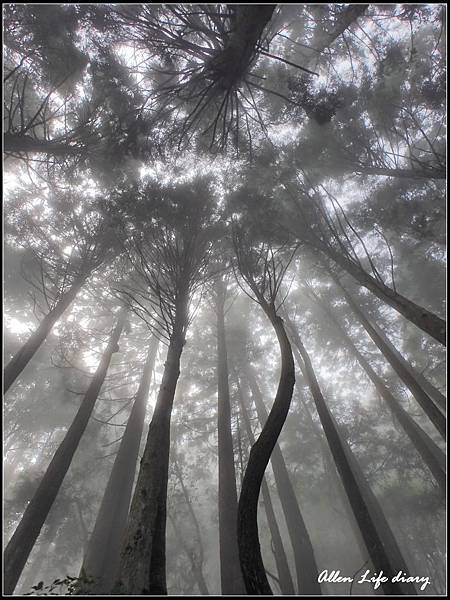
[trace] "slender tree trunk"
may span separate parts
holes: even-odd
[[[399,360],[398,356],[385,341],[384,337],[380,334],[380,330],[373,326],[361,308],[343,286],[336,280],[348,303],[367,332],[389,363],[396,373],[411,392],[418,403],[444,439],[446,439],[446,419],[442,413],[420,385],[414,376],[411,369],[406,367],[404,359]]]
[[[406,369],[417,382],[418,386],[422,388],[423,390],[436,405],[445,416],[446,412],[446,399],[444,395],[429,381],[419,372],[405,359],[403,357],[386,336],[379,326],[373,322],[371,326],[382,340],[385,346],[389,350],[390,355],[394,356],[399,364],[403,365],[404,369]]]
[[[202,569],[198,565],[192,552],[186,544],[174,518],[168,512],[168,518],[171,523],[176,536],[179,542],[189,559],[195,578],[199,590],[202,595],[209,595],[209,591],[205,580],[203,574]]]
[[[174,470],[180,484],[184,498],[196,532],[198,546],[199,548],[199,556],[198,560],[195,560],[193,555],[184,543],[183,544],[184,548],[190,559],[196,575],[197,583],[202,594],[205,595],[209,595],[209,593],[203,574],[204,553],[203,544],[199,523],[192,504],[188,491],[185,486],[181,471],[176,457],[173,458]],[[175,530],[177,525],[173,519],[172,522]]]
[[[231,427],[231,415],[228,373],[228,366],[225,327],[224,308],[226,296],[226,283],[219,278],[216,284],[217,349],[218,414],[218,460],[219,482],[218,487],[220,566],[222,595],[241,595],[245,593],[245,588],[240,567],[237,538],[237,509],[238,505],[237,496],[233,443]]]
[[[335,462],[370,557],[376,569],[383,572],[388,581],[381,584],[386,595],[416,595],[414,585],[392,581],[399,571],[407,572],[407,567],[395,538],[382,510],[350,448],[340,433],[338,425],[329,411],[318,384],[308,353],[303,345],[297,330],[290,327],[292,338],[300,353],[302,361],[299,365],[309,386],[326,436]]]
[[[127,424],[109,479],[83,561],[80,574],[81,582],[78,593],[100,595],[106,595],[110,593],[117,575],[120,562],[120,553],[122,540],[125,533],[141,438],[144,425],[146,406],[158,345],[157,337],[153,337],[148,349],[147,356],[144,365],[141,379]]]
[[[327,244],[315,241],[314,245],[337,264],[352,276],[356,281],[369,290],[380,299],[389,305],[411,322],[443,345],[446,345],[446,322],[441,318],[422,307],[416,304],[382,283],[369,274],[358,265]]]
[[[318,581],[318,571],[313,548],[288,472],[280,447],[277,443],[271,455],[271,461],[278,492],[285,517],[294,553],[297,578],[298,594],[303,595],[321,595],[320,585]],[[267,420],[268,414],[252,367],[246,362],[245,371],[250,387],[261,427]]]
[[[116,325],[112,333],[108,344],[86,393],[74,419],[50,463],[36,492],[28,505],[16,530],[6,548],[4,557],[5,593],[12,594],[29,555],[52,506],[71,463],[74,454],[87,425],[106,375],[113,354],[119,350],[118,343],[125,321],[126,313],[124,307],[120,312]]]
[[[51,311],[44,317],[36,330],[31,335],[27,341],[16,353],[4,369],[4,394],[8,390],[29,362],[33,357],[35,353],[44,341],[50,332],[53,326],[71,304],[84,283],[86,276],[81,276],[76,279],[71,287],[62,297]]]
[[[367,375],[374,385],[378,393],[385,401],[394,416],[432,473],[445,497],[446,491],[446,460],[445,455],[442,451],[405,410],[376,373],[365,358],[356,347],[348,334],[340,325],[335,318],[330,309],[326,309],[321,302],[320,305],[331,321],[341,337],[344,345],[357,360]]]
[[[173,329],[168,349],[163,377],[154,412],[150,425],[145,449],[131,505],[127,529],[122,546],[121,559],[118,578],[113,589],[113,594],[128,595],[167,595],[165,564],[165,540],[168,474],[170,443],[170,424],[172,408],[176,387],[180,372],[180,360],[185,341],[185,331],[188,318],[187,314],[188,296],[187,291],[178,298]]]
[[[268,523],[271,534],[278,577],[282,594],[285,595],[295,595],[295,591],[283,543],[277,522],[266,478],[264,477],[262,481],[261,490]],[[238,387],[238,397],[242,416],[250,445],[253,446],[255,442],[250,420],[248,414],[243,398],[238,376],[236,374],[236,379]]]
[[[272,409],[259,437],[251,449],[247,466],[243,481],[238,507],[238,538],[240,561],[246,589],[248,594],[265,595],[272,595],[272,591],[268,582],[261,554],[258,532],[257,517],[258,497],[264,473],[288,413],[291,401],[295,379],[295,371],[291,347],[285,331],[282,319],[275,312],[268,309],[266,313],[271,321],[277,336],[281,352],[281,370],[279,384]]]

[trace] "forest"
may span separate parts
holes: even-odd
[[[4,595],[343,595],[446,595],[446,520],[446,5],[440,4],[212,4],[7,3],[3,8],[4,57],[3,162],[4,406]]]

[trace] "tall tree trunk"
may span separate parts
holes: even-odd
[[[203,574],[204,553],[203,544],[199,523],[192,504],[188,491],[185,486],[181,470],[175,455],[173,463],[175,472],[180,484],[184,498],[196,532],[199,554],[198,560],[195,560],[193,554],[189,550],[185,544],[183,544],[186,552],[188,554],[195,572],[198,586],[203,595],[209,595],[209,591],[205,582]],[[177,525],[173,519],[172,522],[175,530]]]
[[[272,595],[272,591],[268,582],[261,554],[258,532],[257,517],[258,497],[264,473],[288,413],[290,407],[295,379],[295,371],[291,347],[285,331],[282,319],[273,310],[267,310],[266,314],[269,318],[276,333],[281,352],[281,370],[279,383],[272,409],[259,437],[251,449],[247,466],[242,485],[238,508],[238,538],[240,561],[246,589],[248,594],[265,595]]]
[[[150,424],[144,453],[131,505],[127,529],[123,543],[118,577],[113,589],[113,594],[138,595],[167,595],[165,564],[165,539],[168,473],[170,446],[170,424],[172,408],[176,387],[180,372],[180,360],[185,341],[185,331],[188,320],[188,291],[179,295],[173,329],[170,339],[163,376],[153,416]]]
[[[179,542],[187,556],[190,562],[195,578],[199,590],[202,595],[209,595],[209,591],[202,570],[197,563],[197,562],[193,553],[187,545],[175,520],[168,512],[168,518],[172,525],[175,534]]]
[[[338,322],[330,310],[321,303],[319,304],[333,324],[340,336],[344,345],[357,360],[367,375],[374,385],[378,393],[385,401],[394,416],[432,473],[442,492],[445,497],[446,491],[446,460],[445,455],[439,447],[435,443],[403,408],[381,379],[372,368],[367,360],[356,347],[348,334]]]
[[[21,373],[28,363],[33,357],[35,353],[47,337],[55,323],[62,315],[72,302],[83,285],[86,278],[86,275],[76,278],[70,289],[66,292],[51,311],[44,317],[36,330],[31,335],[27,341],[16,353],[4,369],[4,394],[7,391]]]
[[[245,593],[245,588],[240,567],[237,538],[237,511],[238,503],[237,499],[236,480],[231,422],[231,416],[227,351],[226,342],[224,308],[227,290],[225,282],[219,278],[216,284],[217,349],[218,416],[218,471],[219,475],[218,492],[219,514],[219,538],[221,586],[222,595],[241,595]]]
[[[121,544],[126,530],[127,520],[140,444],[144,424],[147,400],[158,347],[158,339],[154,336],[148,348],[147,356],[144,365],[141,379],[127,424],[109,479],[83,561],[80,574],[81,581],[78,593],[101,595],[106,595],[110,594],[119,568]]]
[[[318,571],[313,548],[288,472],[280,447],[276,443],[271,456],[271,460],[278,493],[285,517],[294,553],[297,578],[298,594],[303,595],[316,595],[321,594],[320,585],[318,581]],[[250,386],[258,417],[261,427],[266,422],[268,416],[264,401],[251,365],[247,362],[244,368]]]
[[[367,332],[389,363],[399,377],[411,392],[416,400],[444,439],[446,439],[446,419],[442,413],[420,385],[414,376],[411,369],[406,367],[404,359],[399,360],[398,353],[393,352],[390,346],[386,342],[379,329],[374,327],[361,308],[337,279],[335,279],[343,293],[348,303]]]
[[[277,522],[266,478],[264,477],[262,481],[261,490],[268,523],[271,535],[280,588],[283,595],[295,595],[295,591],[283,543]],[[238,376],[236,374],[236,378],[238,389],[238,396],[240,409],[249,441],[250,445],[253,446],[255,441],[250,421],[243,397]]]
[[[302,361],[299,365],[309,386],[326,436],[335,462],[370,557],[376,569],[383,572],[388,581],[381,584],[386,595],[416,595],[414,585],[392,581],[393,577],[401,570],[407,573],[407,567],[392,531],[385,517],[379,504],[350,448],[340,433],[339,428],[328,408],[322,394],[313,369],[308,353],[303,345],[297,330],[290,326],[292,338],[300,353]]]
[[[126,310],[122,307],[115,327],[92,380],[74,419],[51,461],[43,477],[39,486],[24,513],[20,522],[6,548],[4,557],[5,593],[12,594],[29,555],[52,506],[71,463],[74,454],[87,425],[108,370],[113,353],[119,351],[118,342],[126,319]]]
[[[377,280],[363,269],[357,264],[329,245],[316,240],[313,244],[326,255],[353,277],[356,281],[369,290],[381,300],[386,303],[423,331],[435,339],[442,344],[446,346],[446,322],[436,315],[406,298],[394,290]]]

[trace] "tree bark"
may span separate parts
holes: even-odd
[[[444,439],[446,439],[446,420],[443,414],[436,406],[432,399],[427,395],[414,376],[411,369],[406,367],[404,359],[400,360],[397,355],[386,342],[379,329],[373,326],[361,308],[337,279],[335,279],[343,293],[348,303],[367,332],[389,363],[399,377],[411,392],[428,417]]]
[[[266,478],[264,477],[262,481],[261,490],[268,523],[271,534],[275,559],[280,587],[283,595],[295,595],[295,590],[281,536],[277,522]],[[236,379],[238,387],[238,396],[240,409],[249,441],[250,445],[253,446],[255,441],[248,413],[243,398],[238,376],[236,374]]]
[[[321,595],[321,590],[318,581],[318,571],[313,548],[289,475],[280,447],[276,443],[271,456],[271,460],[278,493],[285,517],[292,546],[293,547],[297,578],[298,594],[303,595]],[[261,427],[267,421],[268,415],[254,372],[248,362],[245,366],[245,372],[250,386],[258,417]]]
[[[357,360],[367,375],[374,385],[378,393],[385,401],[394,416],[432,473],[444,496],[446,495],[446,459],[444,453],[403,408],[397,399],[393,395],[381,379],[372,368],[369,363],[356,347],[348,334],[340,325],[335,318],[330,309],[326,309],[321,302],[320,305],[331,321],[341,337],[344,345]]]
[[[187,307],[188,303],[188,292],[186,291],[178,297],[173,329],[170,339],[163,377],[150,427],[130,510],[127,529],[122,546],[119,574],[113,589],[113,594],[126,595],[167,595],[165,565],[165,541],[168,475],[170,444],[170,424],[172,408],[176,387],[180,372],[180,360],[185,341],[185,331],[188,319]]]
[[[400,570],[407,572],[407,567],[392,531],[375,496],[371,490],[369,485],[350,448],[340,433],[338,425],[329,411],[318,384],[308,353],[303,345],[297,330],[290,327],[292,338],[300,353],[302,361],[299,365],[309,386],[326,436],[335,462],[368,552],[373,564],[378,571],[382,570],[388,581],[381,584],[386,595],[415,595],[416,591],[412,584],[393,582],[393,578]]]
[[[295,380],[295,371],[291,347],[285,331],[282,319],[272,310],[265,310],[276,333],[281,352],[281,370],[279,383],[273,407],[258,439],[252,447],[242,485],[238,506],[238,538],[240,561],[246,589],[248,594],[263,595],[272,595],[272,591],[268,582],[261,554],[258,532],[257,516],[258,498],[263,477],[272,452],[289,411]]]
[[[62,297],[56,305],[43,319],[36,330],[31,335],[27,341],[16,353],[4,369],[4,392],[5,394],[35,354],[50,332],[56,322],[70,305],[83,285],[87,276],[79,276],[74,282],[70,289]]]
[[[127,520],[143,428],[145,417],[147,400],[158,347],[158,339],[154,336],[148,348],[147,356],[144,365],[141,379],[127,424],[109,479],[83,561],[80,574],[80,587],[77,593],[93,595],[109,595],[117,575],[120,562],[120,553],[122,540],[126,530]]]
[[[436,315],[411,301],[374,278],[359,266],[329,245],[316,240],[313,243],[317,249],[321,251],[353,277],[356,281],[376,295],[378,298],[386,303],[423,331],[445,346],[446,344],[446,322]]]
[[[216,286],[217,347],[218,416],[218,465],[219,481],[218,486],[220,563],[221,585],[222,595],[241,595],[245,593],[245,588],[240,567],[237,537],[237,509],[238,505],[232,433],[231,428],[231,416],[228,371],[224,308],[226,296],[226,284],[222,279],[218,279]]]
[[[118,341],[125,323],[126,311],[122,307],[115,327],[92,380],[73,421],[50,463],[36,492],[28,505],[16,530],[6,548],[4,557],[5,593],[12,594],[29,555],[52,506],[71,463],[72,459],[87,425],[108,370],[113,353],[118,352]]]

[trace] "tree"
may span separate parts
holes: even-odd
[[[382,584],[386,593],[401,593],[416,594],[414,586],[408,583],[393,581],[394,576],[401,570],[406,572],[407,568],[399,547],[386,519],[357,462],[339,430],[337,423],[329,411],[324,399],[317,380],[308,354],[296,330],[290,325],[290,332],[294,339],[302,360],[299,366],[308,382],[326,436],[338,470],[371,559],[375,567],[386,574],[388,580]]]
[[[108,482],[96,520],[95,525],[86,550],[80,574],[81,584],[78,593],[98,594],[106,594],[110,592],[119,566],[121,545],[122,539],[126,529],[127,519],[134,481],[139,448],[143,429],[148,394],[158,346],[158,339],[153,337],[148,347],[147,356],[143,365],[142,376],[112,470]]]
[[[5,550],[5,590],[8,594],[12,594],[31,550],[52,505],[57,495],[88,422],[107,372],[113,354],[119,350],[118,341],[125,323],[126,310],[122,308],[104,353],[92,380],[75,417],[44,475],[39,486],[24,513],[21,520]]]
[[[233,446],[231,427],[231,413],[228,374],[228,365],[225,326],[225,305],[227,293],[227,281],[220,275],[215,285],[215,298],[217,321],[217,371],[218,393],[218,425],[219,479],[218,491],[219,495],[219,531],[221,566],[221,583],[223,595],[243,593],[244,589],[239,561],[236,532],[237,528],[237,496]]]
[[[189,303],[192,295],[203,281],[206,271],[210,235],[207,226],[210,217],[207,190],[202,182],[196,187],[163,191],[175,212],[167,223],[161,222],[161,229],[155,237],[136,236],[134,243],[136,275],[148,289],[140,292],[141,297],[146,294],[151,304],[159,306],[158,332],[168,339],[168,349],[164,373],[152,419],[130,510],[128,525],[122,549],[121,562],[115,590],[130,593],[166,594],[165,553],[166,502],[170,441],[170,421],[173,401],[179,374],[180,359],[189,322]],[[186,193],[190,194],[191,204],[183,203]],[[134,298],[139,294],[133,289]]]
[[[294,365],[291,347],[284,328],[282,319],[278,315],[280,287],[290,259],[284,265],[280,257],[281,249],[274,250],[270,245],[262,244],[258,247],[249,248],[244,242],[242,230],[234,229],[234,244],[239,272],[249,287],[253,296],[268,317],[276,333],[281,353],[281,371],[279,384],[273,407],[257,441],[252,447],[245,473],[239,500],[238,517],[238,538],[241,564],[247,593],[272,594],[266,577],[259,548],[257,521],[257,502],[263,475],[289,410],[295,380]],[[314,556],[308,556],[313,571],[309,573],[311,582],[315,581],[316,590],[318,586]],[[309,541],[306,529],[303,538]]]
[[[281,591],[283,595],[294,595],[295,591],[293,582],[291,576],[288,563],[281,536],[276,519],[266,479],[263,478],[261,489],[264,505],[271,534],[280,587]],[[245,405],[238,375],[236,375],[236,381],[238,388],[238,398],[241,412],[245,428],[250,446],[254,446],[255,440],[250,420],[247,409]]]

